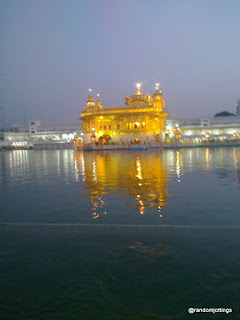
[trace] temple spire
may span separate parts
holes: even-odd
[[[141,91],[140,91],[142,83],[138,82],[136,85],[137,90],[136,94],[139,95],[141,95]]]
[[[89,94],[88,98],[86,102],[86,106],[88,107],[95,106],[95,102],[93,97],[91,93],[92,93],[92,89],[89,89]]]

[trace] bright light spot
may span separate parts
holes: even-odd
[[[81,133],[82,136],[85,134]]]
[[[100,97],[100,95],[101,94],[97,93],[97,96]]]
[[[89,89],[89,92],[92,92],[92,89]]]
[[[95,128],[92,128],[92,131],[95,131]]]
[[[136,87],[139,91],[141,87],[141,83],[137,83],[136,86]]]

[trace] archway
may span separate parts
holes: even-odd
[[[100,144],[105,144],[103,145],[107,144],[111,144],[112,140],[111,136],[107,135],[104,135],[100,137],[98,141]]]

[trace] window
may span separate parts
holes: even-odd
[[[145,128],[145,122],[142,122],[142,128]]]
[[[35,133],[36,132],[32,130],[31,133]]]
[[[100,124],[99,129],[100,130],[102,130],[102,126]]]
[[[120,129],[120,125],[118,123],[117,125],[117,129]]]
[[[108,129],[107,128],[106,124],[105,126],[104,124],[104,130]]]
[[[109,130],[111,130],[111,125],[109,125]]]

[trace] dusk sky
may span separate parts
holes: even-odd
[[[92,88],[94,97],[99,92],[104,106],[113,106],[124,105],[125,96],[133,94],[136,82],[142,82],[142,92],[152,94],[155,82],[161,82],[160,88],[165,96],[167,110],[172,118],[189,118],[211,116],[224,109],[235,113],[235,103],[240,97],[240,1],[236,0],[193,0],[159,1],[115,0],[52,0],[18,1],[2,0],[0,4],[1,32],[0,37],[1,45],[0,58],[1,78],[0,105],[5,111],[5,124],[12,123],[23,124],[25,111],[27,120],[42,120],[45,124],[76,123],[85,104],[88,94],[88,89]]]

